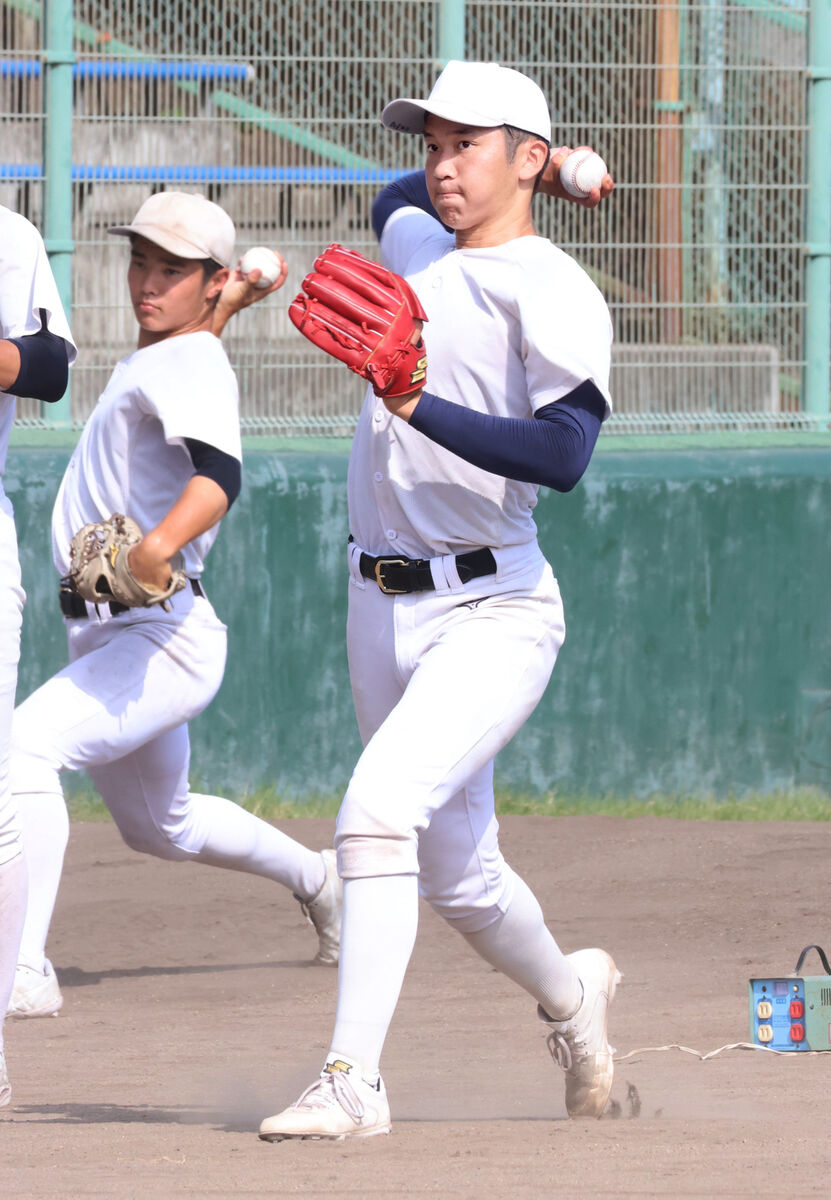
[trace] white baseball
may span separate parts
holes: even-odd
[[[564,188],[570,195],[581,198],[588,196],[593,189],[601,186],[603,178],[607,173],[607,167],[603,159],[596,152],[586,149],[580,149],[570,153],[560,167],[560,178]]]
[[[252,270],[259,269],[263,273],[255,285],[258,288],[266,288],[272,286],[280,276],[282,268],[281,260],[275,252],[266,247],[260,246],[249,249],[240,260],[239,267],[243,274],[247,276]]]

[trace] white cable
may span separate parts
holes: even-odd
[[[740,1042],[722,1046],[703,1055],[697,1050],[678,1044],[671,1044],[660,1046],[639,1048],[631,1051],[621,1056],[615,1056],[614,1062],[619,1063],[638,1055],[647,1053],[677,1050],[692,1055],[700,1060],[705,1061],[716,1056],[724,1051],[736,1049],[743,1049],[759,1051],[770,1054],[782,1054],[794,1057],[822,1053],[821,1051],[804,1051],[796,1052],[785,1050],[779,1050],[769,1047],[752,1043]]]

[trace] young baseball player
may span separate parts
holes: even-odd
[[[450,62],[426,99],[396,99],[383,110],[384,125],[423,138],[427,168],[388,186],[375,201],[373,219],[385,262],[411,285],[410,312],[424,311],[423,344],[399,395],[369,359],[364,371],[383,395],[367,392],[351,456],[348,483],[350,517],[348,651],[355,705],[364,746],[338,816],[336,845],[343,884],[343,922],[336,1022],[322,1074],[293,1105],[260,1125],[262,1139],[362,1137],[389,1131],[390,1110],[378,1067],[415,938],[419,892],[479,954],[529,992],[547,1029],[549,1048],[565,1072],[566,1108],[572,1117],[601,1115],[614,1076],[606,1014],[620,975],[609,953],[592,948],[565,955],[548,930],[536,898],[501,856],[494,813],[493,759],[536,708],[566,633],[558,585],[538,546],[533,514],[539,484],[567,492],[582,476],[611,403],[608,388],[612,325],[602,296],[576,262],[533,231],[532,199],[535,189],[558,195],[556,164],[548,164],[551,127],[546,99],[531,78],[495,64]],[[375,329],[377,281],[347,286],[360,267],[330,247],[306,281],[293,320],[306,335],[348,362],[344,318],[356,312],[351,330]],[[328,314],[322,308],[330,269],[338,279]]]
[[[169,191],[149,197],[130,224],[109,231],[129,239],[128,288],[138,327],[138,348],[118,364],[72,455],[55,502],[52,525],[54,562],[62,581],[59,597],[68,636],[69,664],[16,708],[13,727],[12,789],[21,815],[29,874],[29,899],[10,1013],[20,1016],[47,1015],[58,1011],[63,1000],[45,948],[68,835],[68,819],[60,782],[61,771],[85,769],[100,792],[128,846],[173,861],[193,861],[261,875],[290,887],[319,932],[318,962],[337,962],[340,892],[333,851],[313,852],[227,799],[190,792],[188,722],[208,705],[222,681],[226,655],[226,628],[216,615],[200,579],[222,518],[240,491],[241,457],[237,382],[218,336],[217,305],[226,288],[239,290],[243,280],[230,278],[236,229],[226,211],[199,195]],[[181,563],[183,587],[164,602],[138,607],[85,600],[70,577],[72,536],[89,523],[99,526],[117,512],[136,522],[144,537],[130,548],[111,548],[114,562],[120,552],[136,580],[162,594],[173,576],[173,559]]]
[[[3,490],[3,474],[16,397],[30,397],[49,402],[57,401],[65,393],[69,366],[77,354],[40,235],[26,218],[0,205],[0,1106],[8,1104],[11,1094],[4,1054],[3,1019],[12,989],[26,902],[26,873],[19,823],[9,783],[10,740],[20,645],[20,630],[24,603],[12,507]]]

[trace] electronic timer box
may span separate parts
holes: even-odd
[[[793,973],[787,976],[749,979],[749,992],[750,1039],[753,1044],[779,1051],[807,1052],[831,1050],[831,969],[824,951],[819,946],[811,945],[805,948],[800,955]],[[811,976],[800,974],[806,954],[813,949],[817,951],[826,973],[820,976]]]

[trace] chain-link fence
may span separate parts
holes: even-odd
[[[578,258],[610,301],[615,328],[612,432],[721,428],[778,428],[812,423],[803,409],[805,200],[808,186],[807,133],[808,0],[655,0],[492,3],[488,0],[307,0],[303,5],[230,0],[75,0],[72,141],[73,328],[82,353],[72,378],[72,417],[79,422],[90,411],[115,361],[134,347],[135,328],[125,289],[125,243],[106,235],[108,225],[128,220],[149,192],[172,186],[202,191],[228,209],[237,224],[239,250],[261,243],[276,246],[291,264],[288,283],[280,293],[235,319],[224,338],[240,376],[244,427],[274,433],[349,433],[363,389],[341,369],[324,361],[289,325],[285,308],[318,251],[332,240],[375,254],[368,216],[372,198],[385,180],[419,165],[419,141],[383,130],[377,115],[390,97],[426,94],[448,49],[448,19],[464,20],[463,56],[512,65],[534,76],[550,97],[557,141],[591,144],[605,156],[618,183],[613,197],[594,212],[538,197],[536,228]],[[1,0],[0,106],[3,124],[0,200],[40,223],[43,209],[42,130],[44,119],[41,9],[36,0]],[[23,403],[18,419],[38,419],[38,406]]]

